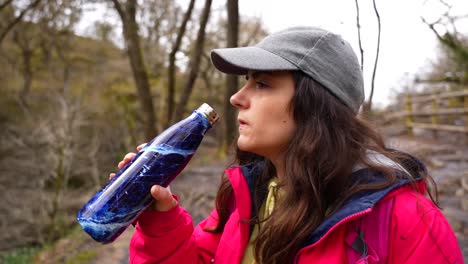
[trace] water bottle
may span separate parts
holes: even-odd
[[[159,185],[167,187],[170,183],[185,167],[197,149],[205,134],[219,118],[218,114],[207,104],[203,104],[188,117],[170,127],[147,144],[129,163],[116,173],[115,177],[111,180],[84,205],[82,209],[78,212],[77,219],[82,228],[95,240],[105,244],[113,241],[154,201],[149,191],[153,185]]]

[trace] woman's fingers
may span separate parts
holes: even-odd
[[[123,160],[118,163],[118,168],[120,169],[122,168],[133,159],[136,155],[135,153],[129,152],[131,153],[127,153],[123,159]]]
[[[165,188],[158,185],[154,185],[151,189],[151,194],[155,200],[154,204],[152,205],[152,209],[158,211],[167,211],[177,206],[178,204],[177,200],[173,197],[169,187]],[[118,162],[118,168],[121,169],[133,159],[136,155],[136,153],[130,152],[125,155],[122,161]],[[143,143],[137,147],[138,152],[145,147],[148,143]],[[116,173],[109,173],[109,180],[115,177]]]
[[[136,153],[130,152],[131,153],[127,153],[124,157],[123,160],[118,163],[118,168],[121,169],[128,163],[136,156]],[[137,147],[138,152],[139,151],[148,143],[143,143]]]
[[[177,201],[172,195],[172,194],[169,189],[158,185],[154,185],[151,189],[151,194],[156,201],[155,202],[152,209],[158,211],[167,211],[177,206],[178,202]]]
[[[127,153],[124,158],[123,161],[127,161],[128,162],[132,160],[136,155],[135,153],[131,152],[129,153]]]
[[[144,143],[142,144],[137,147],[137,151],[139,151],[144,147],[145,147],[147,143]]]

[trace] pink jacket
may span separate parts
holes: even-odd
[[[394,200],[390,224],[388,247],[388,263],[464,263],[460,248],[454,234],[445,218],[437,207],[429,200],[408,185],[403,183],[384,190],[368,193],[355,197],[340,211],[328,219],[311,234],[307,243],[296,255],[296,263],[348,263],[346,237],[350,228],[348,224],[368,213],[383,200],[393,198]],[[234,189],[234,201],[235,207],[222,234],[215,234],[202,230],[206,227],[212,227],[216,225],[217,214],[216,209],[194,229],[191,216],[180,206],[164,212],[145,211],[139,218],[130,246],[130,263],[239,263],[248,244],[250,229],[249,223],[240,220],[251,218],[251,196],[249,190],[249,170],[237,167],[225,170]],[[359,173],[368,171],[363,169]]]

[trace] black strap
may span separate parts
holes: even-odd
[[[362,230],[358,230],[356,229],[354,230],[358,235],[351,245],[352,248],[360,254],[361,254],[361,258],[363,258],[367,256],[368,252],[368,246],[364,240],[364,234]]]

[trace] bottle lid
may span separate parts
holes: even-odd
[[[211,125],[213,125],[219,118],[219,116],[209,104],[203,103],[197,110],[198,112],[202,114],[207,118]]]

